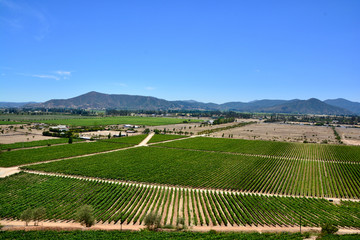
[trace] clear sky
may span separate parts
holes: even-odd
[[[101,1],[81,0],[0,0],[0,101],[44,101],[55,98],[69,98],[92,91],[114,94],[128,94],[152,96],[169,100],[192,100],[220,103],[231,101],[249,101],[259,99],[307,99],[313,97],[323,100],[340,97],[360,102],[360,0],[340,0],[247,0],[163,0],[105,0]]]

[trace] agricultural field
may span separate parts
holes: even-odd
[[[319,126],[305,125],[295,124],[291,124],[269,123],[260,122],[257,124],[253,124],[245,126],[240,128],[236,128],[219,132],[214,133],[209,136],[216,137],[224,137],[228,138],[230,134],[234,138],[238,139],[259,140],[279,141],[294,142],[303,142],[305,141],[315,143],[321,143],[325,141],[328,143],[335,144],[337,143],[333,131],[331,127]]]
[[[105,182],[95,180],[91,181],[53,176],[43,176],[25,173],[21,173],[0,180],[0,218],[18,219],[23,211],[29,208],[45,207],[46,211],[46,218],[54,220],[73,220],[77,209],[83,204],[88,204],[94,207],[94,215],[97,222],[104,223],[118,224],[121,222],[125,224],[142,224],[147,213],[153,212],[161,216],[161,224],[166,225],[176,225],[177,219],[182,218],[187,226],[299,226],[301,217],[301,226],[318,226],[324,220],[337,226],[360,227],[360,203],[344,201],[339,205],[334,204],[325,199],[265,196],[253,194],[237,194],[239,193],[191,189],[128,184]]]
[[[101,152],[123,148],[132,146],[141,142],[147,135],[137,135],[137,136],[118,138],[107,140],[102,140],[95,142],[88,142],[45,147],[40,148],[28,149],[6,152],[1,152],[0,163],[0,167],[8,167],[32,163],[77,156],[94,153]]]
[[[112,117],[90,118],[68,119],[46,120],[35,120],[32,122],[39,122],[54,125],[63,124],[61,125],[76,126],[100,126],[115,125],[124,124],[141,125],[156,126],[161,125],[176,124],[181,123],[185,120],[189,121],[189,119],[172,118],[158,117],[140,117],[123,116],[119,117]],[[196,122],[201,120],[190,120]]]
[[[248,226],[255,227],[299,227],[301,215],[301,226],[318,227],[325,222],[341,227],[360,228],[360,170],[359,147],[322,144],[312,144],[204,137],[187,137],[176,135],[155,134],[150,140],[148,147],[135,147],[120,151],[84,156],[82,155],[133,146],[140,143],[147,135],[100,140],[96,142],[69,144],[31,149],[1,152],[0,166],[10,166],[38,162],[38,164],[20,167],[24,172],[0,179],[0,218],[17,220],[23,211],[29,208],[34,209],[41,206],[46,208],[46,219],[53,220],[74,221],[76,212],[84,203],[94,207],[94,216],[98,224],[123,224],[140,228],[144,228],[144,219],[150,213],[155,213],[160,217],[162,226],[175,226],[181,218],[189,228],[234,227]],[[44,163],[42,161],[70,157],[74,158]]]
[[[212,151],[226,152],[268,156],[275,157],[296,159],[309,160],[334,161],[337,162],[360,162],[360,147],[356,146],[331,145],[325,144],[312,144],[294,143],[270,141],[254,140],[231,139],[219,138],[198,137],[196,138],[190,138],[185,141],[179,141],[159,144],[159,146],[172,148],[201,150]]]
[[[0,121],[0,125],[10,125],[23,124],[22,122],[18,122],[8,121]]]
[[[25,239],[51,239],[68,240],[99,239],[124,239],[131,240],[146,239],[150,240],[152,239],[156,240],[167,239],[185,239],[222,240],[231,240],[235,239],[242,240],[271,240],[275,239],[290,240],[302,240],[306,234],[294,233],[236,233],[232,232],[228,233],[214,233],[210,232],[206,233],[185,231],[183,232],[159,232],[141,231],[137,232],[131,231],[101,231],[97,230],[87,231],[81,231],[76,231],[6,231],[0,232],[0,239],[16,239],[20,240]],[[335,238],[326,238],[331,239],[357,240],[356,235],[353,235],[352,238],[342,236],[338,236]]]
[[[68,143],[69,139],[67,138],[55,138],[57,139],[52,139],[35,141],[25,142],[21,142],[10,144],[0,144],[0,150],[9,150],[22,148],[26,148],[43,146],[57,144],[61,144]],[[73,139],[73,142],[79,142],[84,140],[78,139]]]
[[[75,160],[67,160],[24,167],[26,169],[103,178],[104,179],[116,179],[120,180],[197,187],[201,188],[224,189],[260,193],[267,193],[303,196],[350,198],[360,198],[360,184],[359,180],[360,164],[316,161],[293,160],[268,157],[245,156],[225,153],[151,147],[139,147],[139,148],[80,158]],[[175,143],[188,141],[193,139],[184,139]]]
[[[201,122],[205,120],[206,119],[199,119],[200,122],[192,122],[193,120],[191,122],[187,123],[171,124],[164,126],[152,126],[146,127],[153,131],[154,129],[162,130],[166,129],[168,131],[177,132],[181,132],[185,133],[186,132],[191,133],[191,132],[195,135],[196,135],[200,132],[202,132],[208,130],[212,130],[220,128],[232,126],[240,123],[249,122],[256,122],[259,120],[255,119],[236,119],[237,122],[228,123],[216,125],[201,125]]]
[[[186,136],[178,135],[177,135],[155,134],[150,140],[148,143],[154,143],[177,139],[186,138]]]
[[[20,115],[14,114],[0,114],[0,120],[6,121],[7,120],[13,121],[30,122],[34,121],[51,120],[71,119],[82,119],[95,118],[97,117],[91,116],[72,115],[68,114],[36,114],[32,115],[26,114],[18,114]]]

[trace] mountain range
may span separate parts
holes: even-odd
[[[259,100],[248,102],[230,102],[222,104],[210,103],[204,103],[192,100],[184,101],[185,100],[173,101],[169,101],[153,97],[121,94],[106,94],[93,91],[70,99],[54,99],[43,103],[27,104],[26,107],[62,108],[102,109],[145,110],[211,110],[253,112],[282,113],[315,114],[342,115],[347,115],[360,114],[360,103],[349,101],[345,99],[336,99],[321,101],[317,99],[313,98],[306,100],[301,100],[297,99],[291,100]]]
[[[351,101],[344,99],[331,99],[323,101],[313,98],[306,100],[301,100],[297,99],[291,100],[259,100],[248,102],[228,102],[223,104],[209,103],[204,103],[192,100],[169,101],[149,96],[128,95],[122,94],[106,94],[93,91],[73,98],[65,99],[55,99],[47,101],[43,103],[32,103],[19,106],[20,107],[64,108],[99,109],[140,110],[212,110],[229,111],[252,112],[277,113],[310,114],[343,115],[360,115],[360,103]]]

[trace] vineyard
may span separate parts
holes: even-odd
[[[160,144],[160,146],[183,149],[190,149],[238,153],[255,155],[259,155],[279,157],[307,160],[317,160],[343,162],[360,162],[360,146],[345,146],[337,145],[315,144],[292,143],[286,142],[280,142],[256,140],[225,139],[221,138],[215,138],[199,137],[197,138],[190,138],[185,141],[179,141]]]
[[[0,162],[0,167],[7,167],[14,166],[31,163],[63,158],[82,155],[87,154],[100,152],[117,149],[128,147],[140,143],[147,135],[137,135],[137,136],[118,138],[107,140],[102,140],[95,142],[88,142],[73,144],[69,144],[39,148],[19,150],[15,151],[3,152],[1,153]]]
[[[152,147],[141,147],[132,149],[80,158],[75,160],[67,160],[24,167],[27,169],[95,177],[107,179],[115,179],[129,181],[145,182],[205,188],[234,190],[258,193],[269,193],[286,195],[326,197],[351,198],[360,198],[360,164],[314,161],[294,160],[237,155],[217,152],[210,152]],[[182,140],[175,143],[179,144],[189,140]]]
[[[14,143],[10,144],[0,144],[0,150],[9,150],[21,148],[27,148],[34,147],[51,145],[55,144],[59,144],[68,143],[69,138],[59,138],[57,139],[52,139],[35,141],[23,142]],[[77,142],[82,141],[84,140],[78,139],[73,139],[73,142]]]
[[[184,218],[186,226],[242,226],[246,225],[261,226],[298,226],[302,216],[302,226],[316,226],[325,221],[329,222],[338,226],[360,227],[360,203],[343,201],[341,205],[335,205],[324,199],[286,197],[264,196],[253,194],[247,195],[229,192],[153,186],[92,181],[51,176],[43,176],[25,173],[21,173],[4,179],[0,179],[0,218],[18,219],[21,213],[28,208],[45,207],[47,219],[60,220],[74,220],[76,211],[83,204],[93,205],[95,218],[98,222],[118,224],[121,222],[125,224],[142,224],[146,215],[151,212],[159,214],[163,225],[175,225],[178,218]]]
[[[15,239],[19,240],[26,239],[51,239],[68,240],[99,239],[128,239],[126,240],[151,239],[157,240],[166,239],[200,239],[207,240],[205,239],[218,240],[231,240],[235,239],[242,240],[264,240],[262,239],[271,240],[275,239],[290,240],[301,240],[305,237],[299,233],[232,233],[211,233],[191,232],[187,231],[181,232],[165,232],[161,231],[157,232],[143,231],[104,231],[95,230],[91,231],[6,231],[0,232],[0,239]],[[358,236],[353,236],[353,238],[343,238],[339,236],[333,239],[345,239],[349,240],[353,239],[356,240]]]
[[[155,134],[150,140],[148,143],[154,143],[161,142],[165,141],[178,139],[183,138],[187,137],[186,136],[178,135],[160,134]]]

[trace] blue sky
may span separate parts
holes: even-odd
[[[175,0],[171,1],[143,0],[94,1],[40,0],[23,1],[0,0],[0,101],[44,101],[56,98],[69,98],[91,91],[113,94],[130,94],[152,96],[169,100],[192,100],[220,103],[231,101],[249,101],[259,99],[306,99],[314,97],[322,100],[341,97],[360,102],[360,1],[341,0],[337,1],[305,0],[282,1],[278,0],[247,1]]]

